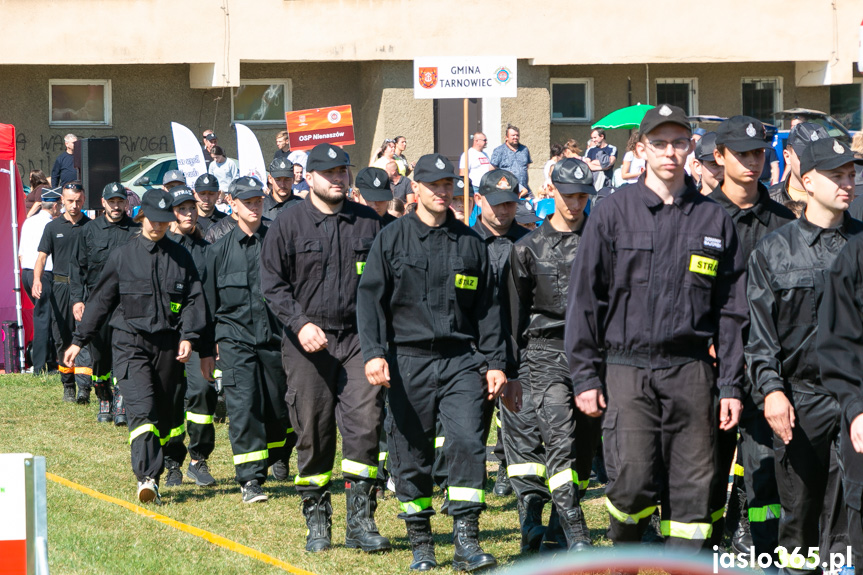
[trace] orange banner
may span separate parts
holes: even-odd
[[[310,149],[321,143],[328,143],[341,146],[355,144],[351,105],[286,112],[286,121],[291,150],[303,150]]]

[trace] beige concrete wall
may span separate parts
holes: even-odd
[[[813,75],[801,81],[848,83],[857,54],[857,35],[860,19],[860,0],[811,1],[807,0],[724,0],[720,6],[710,2],[682,3],[676,0],[624,1],[609,9],[608,3],[586,3],[572,9],[553,3],[526,4],[521,0],[432,0],[183,0],[78,0],[74,2],[37,2],[30,0],[1,0],[0,22],[9,23],[0,37],[0,64],[88,64],[191,63],[195,85],[208,80],[213,85],[238,85],[240,62],[329,61],[409,61],[418,56],[509,53],[538,65],[656,63],[801,62],[801,75],[812,69]],[[75,37],[44,43],[36,32],[48,22],[74,23]],[[495,40],[505,32],[514,38],[506,44]]]

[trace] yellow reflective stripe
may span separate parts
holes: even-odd
[[[281,440],[283,441],[277,442],[272,442],[267,444],[267,448],[269,449],[273,449],[277,448],[284,447],[286,443],[286,439]]]
[[[704,275],[713,276],[717,276],[718,266],[718,260],[693,254],[691,257],[688,271]]]
[[[219,378],[222,377],[222,370],[218,369],[214,369],[213,373],[213,377],[215,378]]]
[[[294,481],[295,485],[314,485],[319,487],[323,487],[327,485],[331,479],[332,471],[325,472],[327,473],[312,476],[302,477],[299,475],[296,476]]]
[[[362,275],[366,264],[366,262],[356,262],[356,271],[357,275]]]
[[[705,540],[709,538],[712,533],[713,528],[711,524],[703,523],[684,523],[673,521],[661,521],[661,531],[662,535],[691,540]]]
[[[460,274],[455,274],[455,287],[459,289],[477,290],[478,284],[478,278],[475,276],[468,276]]]
[[[113,384],[116,385],[117,385],[118,381],[116,377],[113,377]]]
[[[171,302],[170,304],[170,308],[173,313],[179,313],[179,312],[181,308],[181,303],[175,302]]]
[[[484,490],[471,488],[449,486],[448,491],[449,501],[462,501],[484,503],[485,498],[485,494]]]
[[[154,424],[145,424],[136,428],[130,432],[129,445],[137,437],[148,432],[152,432],[157,438],[160,435],[158,430]]]
[[[290,435],[288,434],[294,433],[294,428],[291,427],[286,430],[286,434]]]
[[[501,420],[497,414],[495,415],[495,419],[496,427],[498,428],[502,428],[502,424]]]
[[[588,488],[589,484],[589,480],[586,480],[582,481],[578,481],[577,483],[579,490],[585,490]]]
[[[434,447],[435,449],[439,448],[443,446],[445,442],[445,437],[441,436],[442,437],[435,437],[434,443]]]
[[[181,436],[185,433],[185,424],[181,424],[181,425],[175,428],[170,431],[168,437],[164,438],[160,438],[160,444],[164,445],[173,438]]]
[[[713,524],[723,518],[725,510],[724,508],[720,508],[712,513],[711,516],[711,520]]]
[[[264,450],[258,451],[236,455],[233,456],[233,461],[234,465],[239,465],[252,462],[268,459],[269,455],[268,450]]]
[[[105,382],[111,381],[112,377],[112,373],[110,372],[107,374],[102,376],[92,375],[91,378],[93,382],[107,381]]]
[[[748,517],[750,522],[765,522],[771,520],[779,519],[781,514],[781,504],[770,504],[765,506],[756,508],[749,507],[748,512]]]
[[[780,564],[795,569],[810,571],[818,569],[818,557],[817,553],[808,557],[804,556],[800,553],[789,553],[785,547],[779,546],[777,549],[777,557]]]
[[[578,483],[578,476],[575,470],[567,469],[556,474],[549,478],[549,490],[553,492],[556,489],[561,487],[567,483]]]
[[[430,507],[432,503],[432,498],[419,498],[412,501],[406,502],[400,502],[400,507],[403,512],[410,515],[418,513]]]
[[[640,520],[648,517],[656,510],[656,506],[652,506],[633,514],[628,514],[621,511],[612,504],[608,498],[606,498],[606,505],[607,509],[612,516],[619,521],[628,524],[637,524]]]
[[[507,473],[510,477],[531,476],[536,476],[546,478],[547,476],[547,469],[545,465],[537,463],[522,463],[518,464],[511,464],[507,466]]]
[[[379,462],[384,461],[384,462],[387,461],[388,457],[388,452],[379,452],[378,458]]]
[[[186,412],[186,420],[201,425],[214,424],[214,415],[197,414],[192,412]]]
[[[365,478],[376,479],[378,470],[377,466],[372,466],[364,464],[351,460],[343,459],[341,466],[343,473],[349,473],[356,476]]]
[[[735,463],[734,466],[733,473],[735,476],[739,476],[743,477],[744,475],[744,468],[740,465]]]

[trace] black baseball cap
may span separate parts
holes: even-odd
[[[204,135],[204,139],[211,141],[213,141],[218,139],[216,135],[213,133],[211,133],[205,136]]]
[[[361,169],[356,177],[355,186],[366,201],[388,201],[393,199],[393,194],[390,188],[388,176],[384,170],[374,167],[369,167]]]
[[[313,148],[309,154],[306,165],[306,171],[310,172],[317,171],[323,171],[337,167],[346,166],[352,166],[349,158],[347,154],[341,147],[330,144],[319,144]]]
[[[196,200],[192,190],[188,187],[184,185],[173,187],[169,192],[172,196],[172,201],[171,206],[174,207],[178,206],[187,201],[195,202]]]
[[[282,158],[278,159],[274,159],[268,167],[268,171],[272,177],[293,177],[293,164],[285,159]]]
[[[434,182],[443,179],[457,179],[461,177],[456,173],[453,163],[443,155],[435,153],[421,156],[414,167],[414,181],[421,182]]]
[[[464,193],[464,180],[460,177],[453,179],[454,191],[454,196],[463,197]],[[473,198],[474,194],[473,186],[468,186],[468,196]]]
[[[495,169],[488,172],[482,176],[479,187],[479,192],[490,205],[495,206],[507,202],[516,202],[519,198],[518,194],[519,186],[518,180],[511,172],[501,169]]]
[[[206,191],[219,192],[219,184],[217,178],[209,174],[203,174],[196,179],[194,189],[198,192]]]
[[[164,190],[156,188],[151,188],[143,196],[141,203],[141,208],[146,218],[154,222],[174,222],[176,219],[171,206],[173,199],[172,195],[168,192]]]
[[[641,122],[639,129],[640,134],[645,135],[661,125],[667,123],[677,124],[685,128],[691,132],[692,130],[690,122],[685,112],[679,107],[667,104],[662,104],[652,109],[648,110]]]
[[[799,158],[808,144],[822,139],[826,139],[830,138],[829,134],[823,126],[810,122],[801,122],[792,127],[789,133],[786,145],[790,146]]]
[[[566,195],[581,193],[595,195],[597,192],[594,186],[594,182],[593,175],[588,165],[584,162],[575,158],[564,158],[554,164],[551,174],[551,181],[560,193]]]
[[[233,199],[242,200],[258,197],[262,197],[265,195],[264,191],[264,187],[261,181],[252,176],[243,176],[232,181],[229,187],[228,192]]]
[[[517,204],[515,219],[518,224],[525,224],[536,223],[539,219],[536,214],[534,207],[530,200],[526,199],[524,200],[519,200]]]
[[[715,161],[714,157],[714,153],[717,135],[716,132],[710,132],[705,133],[696,144],[694,154],[695,159],[699,161]]]
[[[736,152],[744,152],[771,147],[767,137],[767,132],[762,122],[752,116],[736,115],[722,122],[717,129],[716,144],[724,146]]]
[[[179,170],[170,170],[163,176],[162,186],[172,182],[179,182],[185,185],[186,181],[185,176],[183,172]]]
[[[102,198],[106,200],[110,199],[117,198],[127,199],[126,190],[122,183],[118,182],[113,182],[106,185],[103,189]]]
[[[812,170],[831,170],[850,163],[863,166],[863,159],[858,159],[850,148],[845,144],[834,138],[818,139],[806,146],[800,157],[800,173],[804,174]]]

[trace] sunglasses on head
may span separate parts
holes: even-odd
[[[82,190],[84,189],[82,185],[80,184],[72,183],[68,183],[64,185],[63,189],[69,189]]]

